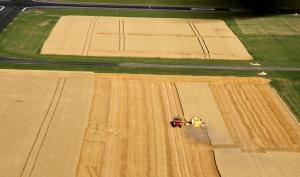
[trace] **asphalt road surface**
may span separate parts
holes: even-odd
[[[23,8],[24,7],[16,6],[4,6],[0,12],[0,32],[4,29],[5,29],[8,24],[20,13]]]
[[[141,68],[155,68],[178,69],[197,69],[218,70],[222,70],[245,71],[300,71],[300,68],[280,67],[266,67],[244,66],[223,66],[201,65],[175,65],[155,64],[133,63],[118,63],[94,61],[95,62],[75,61],[70,61],[48,60],[26,59],[21,59],[6,57],[0,57],[0,63],[7,64],[31,65],[68,65],[79,66],[102,67],[108,67]]]

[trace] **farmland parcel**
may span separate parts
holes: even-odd
[[[299,139],[300,129],[292,115],[276,93],[268,86],[269,80],[261,78],[169,76],[109,74],[99,74],[75,72],[53,72],[0,70],[0,142],[6,142],[1,144],[0,153],[0,175],[9,177],[20,176],[24,177],[55,176],[73,177],[102,176],[185,176],[209,177],[229,176],[242,177],[251,168],[252,177],[256,176],[277,177],[276,174],[291,176],[298,176],[299,172],[298,168],[293,165],[285,166],[292,161],[299,161]],[[192,127],[174,128],[170,127],[170,121],[177,113],[189,118],[193,116],[200,116],[206,124],[207,128],[196,128]],[[272,173],[273,167],[277,173]],[[275,166],[274,161],[278,162]],[[241,161],[246,163],[237,163]],[[279,170],[283,168],[288,170]]]
[[[188,19],[147,18],[112,17],[92,16],[63,16],[54,27],[50,35],[44,44],[41,53],[44,54],[69,55],[92,56],[114,56],[154,58],[152,57],[177,59],[184,58],[207,59],[247,60],[253,59],[252,58],[239,40],[227,26],[224,21],[220,20]]]

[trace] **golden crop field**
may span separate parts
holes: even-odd
[[[42,54],[67,55],[94,56],[112,56],[156,58],[164,58],[179,59],[183,58],[206,59],[246,60],[253,59],[235,35],[227,26],[223,20],[195,19],[148,18],[118,17],[88,16],[62,16],[58,22],[52,30],[41,51]]]

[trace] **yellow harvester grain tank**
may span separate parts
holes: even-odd
[[[200,127],[204,124],[203,123],[200,117],[194,116],[191,120],[191,124],[195,127]]]

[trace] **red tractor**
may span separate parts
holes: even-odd
[[[178,117],[174,117],[172,121],[170,121],[171,126],[173,127],[177,127],[181,128],[183,124],[182,118],[179,116]]]
[[[177,116],[174,116],[172,121],[170,121],[171,126],[175,128],[176,127],[177,127],[181,128],[183,124],[184,125],[187,126],[191,126],[191,125],[195,127],[206,127],[206,125],[201,119],[199,116],[194,116],[190,119],[186,119],[185,117],[180,115],[175,115]]]

